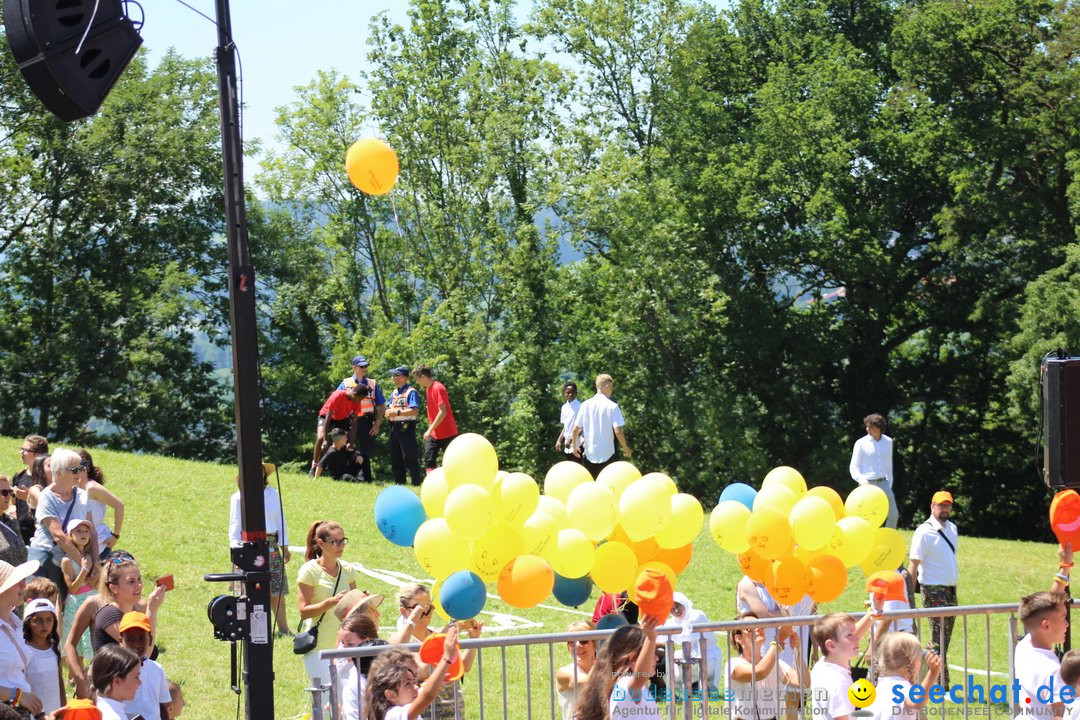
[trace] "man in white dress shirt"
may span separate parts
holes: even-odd
[[[615,461],[615,443],[617,439],[624,457],[630,459],[632,455],[623,431],[625,423],[620,407],[611,398],[613,390],[613,380],[610,375],[602,374],[596,377],[596,395],[582,403],[574,421],[573,434],[573,452],[576,457],[584,457],[583,464],[595,478],[604,467]],[[583,436],[584,448],[579,448],[579,442]]]
[[[885,492],[889,502],[889,509],[885,527],[896,528],[898,521],[898,509],[893,490],[893,467],[892,454],[893,442],[891,438],[883,433],[886,427],[885,418],[879,414],[872,414],[863,419],[867,434],[854,443],[849,469],[850,475],[859,485],[872,484],[880,488]]]
[[[563,386],[563,394],[565,401],[561,408],[560,416],[561,428],[559,436],[555,444],[555,452],[564,451],[567,460],[581,461],[573,454],[573,425],[582,402],[577,398],[578,390],[576,383],[568,380]]]
[[[958,565],[957,559],[958,539],[958,528],[949,518],[953,505],[953,496],[948,491],[937,491],[932,498],[930,518],[916,529],[912,539],[908,572],[920,582],[924,608],[957,606]],[[941,675],[943,685],[948,687],[947,653],[955,617],[930,618],[930,648],[940,656],[942,668]]]

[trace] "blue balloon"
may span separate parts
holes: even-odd
[[[420,526],[427,518],[420,498],[406,487],[394,485],[386,488],[380,492],[375,503],[374,510],[375,520],[379,530],[388,541],[400,546],[409,547],[413,545],[415,534]]]
[[[473,618],[484,608],[487,598],[486,588],[481,578],[468,570],[461,570],[450,575],[442,584],[439,590],[439,600],[444,610],[453,620],[465,620]]]
[[[600,617],[596,625],[596,630],[611,630],[630,624],[625,616],[619,613],[610,613]]]
[[[555,574],[553,593],[554,597],[561,603],[570,607],[577,607],[587,601],[591,596],[593,584],[589,576],[571,579]]]
[[[719,498],[719,502],[730,500],[742,503],[749,509],[753,510],[753,502],[756,496],[757,491],[749,485],[742,483],[733,483],[724,488]]]

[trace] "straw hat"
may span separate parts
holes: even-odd
[[[363,613],[369,608],[379,606],[384,599],[383,594],[370,594],[364,591],[358,590],[351,590],[342,597],[333,610],[335,615],[340,622],[354,613]]]
[[[21,581],[25,580],[32,575],[39,569],[40,565],[39,561],[35,560],[30,560],[17,566],[13,566],[5,561],[0,560],[0,594],[5,592]]]

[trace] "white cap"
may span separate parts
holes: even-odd
[[[47,599],[43,598],[35,598],[27,603],[24,610],[24,619],[28,618],[32,615],[41,612],[50,612],[56,615],[57,611],[55,605]]]

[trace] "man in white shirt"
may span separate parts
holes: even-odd
[[[958,528],[949,519],[953,505],[953,496],[948,491],[938,491],[932,498],[930,518],[916,529],[912,539],[908,571],[921,585],[924,608],[957,606],[958,552]],[[942,684],[949,687],[948,666],[946,657],[955,617],[930,618],[931,649],[940,656],[942,668]]]
[[[893,490],[893,461],[892,456],[893,442],[891,438],[883,433],[886,427],[885,418],[879,414],[871,414],[863,419],[867,434],[858,440],[854,445],[849,466],[850,475],[859,485],[872,484],[880,488],[885,492],[889,502],[889,509],[885,527],[896,528],[898,521],[898,509]]]
[[[581,402],[577,399],[578,391],[577,384],[571,380],[563,384],[563,393],[565,401],[561,408],[560,416],[561,430],[555,445],[556,452],[562,451],[567,455],[567,459],[581,461],[574,454],[573,430],[574,424]]]
[[[606,374],[599,374],[595,382],[597,394],[581,404],[574,422],[572,440],[574,457],[584,458],[583,463],[595,478],[601,470],[615,460],[615,438],[619,442],[624,456],[629,460],[632,454],[623,433],[624,419],[618,404],[611,400],[613,389],[613,378]],[[579,447],[579,439],[584,436],[584,448]]]

